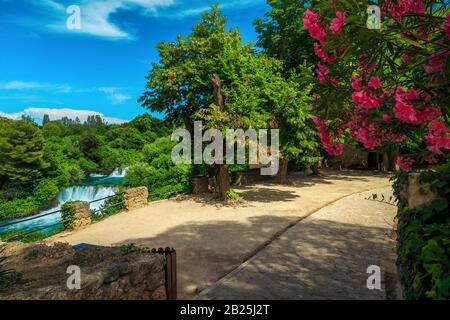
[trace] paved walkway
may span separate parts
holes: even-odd
[[[191,298],[229,273],[258,252],[279,235],[302,219],[337,200],[354,193],[390,185],[388,176],[369,172],[347,171],[325,171],[322,176],[311,177],[299,173],[290,176],[291,184],[283,187],[274,183],[267,183],[235,188],[247,200],[241,205],[226,205],[203,198],[188,197],[182,200],[173,199],[150,204],[146,207],[134,211],[121,213],[77,231],[61,234],[49,239],[49,242],[67,242],[71,244],[86,243],[101,245],[118,245],[134,243],[149,247],[173,247],[177,250],[178,266],[178,289],[180,298]],[[322,242],[325,247],[329,246],[325,238]]]
[[[396,207],[381,203],[365,200],[373,193],[391,195],[391,188],[384,188],[349,196],[322,209],[298,223],[238,268],[209,288],[200,293],[197,299],[349,299],[396,299],[399,295],[395,264],[395,242],[393,236],[393,222],[396,212]],[[381,267],[381,290],[368,290],[366,283],[368,276],[367,269],[371,264]]]

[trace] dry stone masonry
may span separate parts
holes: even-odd
[[[164,265],[159,255],[148,252],[135,252],[124,254],[119,248],[97,247],[88,247],[76,252],[70,245],[59,243],[53,245],[12,243],[7,245],[8,266],[23,275],[23,280],[0,292],[0,300],[26,300],[30,299],[73,300],[166,300]],[[81,272],[80,283],[80,288],[69,288],[67,284],[70,276],[67,272],[69,266],[78,266]]]
[[[148,203],[148,189],[145,187],[137,187],[139,188],[135,188],[127,189],[124,194],[125,208],[129,211],[143,207],[147,205]]]
[[[78,229],[87,225],[91,224],[90,209],[89,202],[77,201],[75,202],[70,202],[66,204],[66,209],[62,209],[63,220],[71,219],[73,220],[72,224],[74,229]],[[73,211],[73,217],[71,216]]]
[[[438,198],[438,195],[430,189],[430,185],[427,183],[421,183],[419,179],[420,177],[420,173],[409,173],[407,182],[402,187],[402,196],[406,201],[409,209],[418,209],[421,207],[430,203]]]

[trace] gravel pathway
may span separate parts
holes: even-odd
[[[342,198],[354,193],[390,185],[389,176],[366,171],[325,171],[319,176],[309,176],[299,173],[290,175],[291,185],[281,185],[271,182],[233,188],[244,197],[245,202],[240,204],[224,204],[212,201],[207,197],[189,197],[153,203],[141,209],[118,214],[80,230],[60,234],[48,240],[50,242],[67,242],[71,244],[87,243],[96,245],[115,246],[132,243],[152,248],[165,247],[173,247],[177,250],[178,276],[178,296],[182,299],[192,298],[200,291],[210,286],[249,259],[279,235],[302,219],[322,208]],[[326,249],[329,245],[326,241],[322,243]],[[361,205],[371,205],[364,200]]]
[[[197,299],[375,299],[394,299],[399,297],[399,292],[395,264],[394,218],[396,213],[396,207],[383,203],[366,200],[372,193],[385,194],[389,199],[391,188],[382,188],[366,192],[351,195],[321,209],[298,223],[283,234],[254,256],[215,284],[200,293]],[[379,266],[381,270],[381,290],[369,290],[366,283],[369,276],[366,269],[371,265]]]

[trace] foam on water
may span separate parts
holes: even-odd
[[[57,212],[53,214],[45,215],[49,213],[60,210],[63,204],[70,201],[84,201],[89,202],[101,199],[116,194],[118,190],[118,188],[114,186],[103,187],[94,182],[90,185],[72,186],[62,190],[57,197],[58,205],[46,210],[40,212],[34,216],[38,218],[26,221],[29,217],[19,219],[5,220],[0,222],[0,235],[12,230],[36,230],[50,225],[59,223],[61,220],[61,212]],[[121,171],[117,169],[109,176],[101,176],[107,178],[115,178],[107,180],[110,182],[113,181],[117,184],[121,184],[122,180],[126,173],[126,168]],[[90,204],[90,209],[95,210],[99,209],[104,204],[106,200],[102,200]],[[41,230],[41,232],[48,232],[57,228],[59,226],[55,226],[50,228]],[[20,222],[11,226],[1,227],[1,226],[12,222]]]

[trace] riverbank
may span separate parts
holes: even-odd
[[[0,220],[0,235],[15,231],[15,233],[26,231],[39,230],[43,237],[47,233],[52,233],[59,228],[58,223],[61,219],[61,215],[60,210],[62,205],[67,202],[74,201],[84,201],[89,202],[96,201],[91,208],[96,211],[103,205],[104,201],[99,200],[113,195],[117,193],[122,185],[126,171],[115,171],[108,176],[95,175],[85,179],[82,183],[65,188],[59,191],[53,198],[49,204],[54,205],[48,205],[43,209],[37,212],[25,212],[20,215],[9,216]],[[39,234],[37,238],[42,238]],[[34,217],[36,219],[29,219]],[[52,226],[48,228],[44,227]]]

